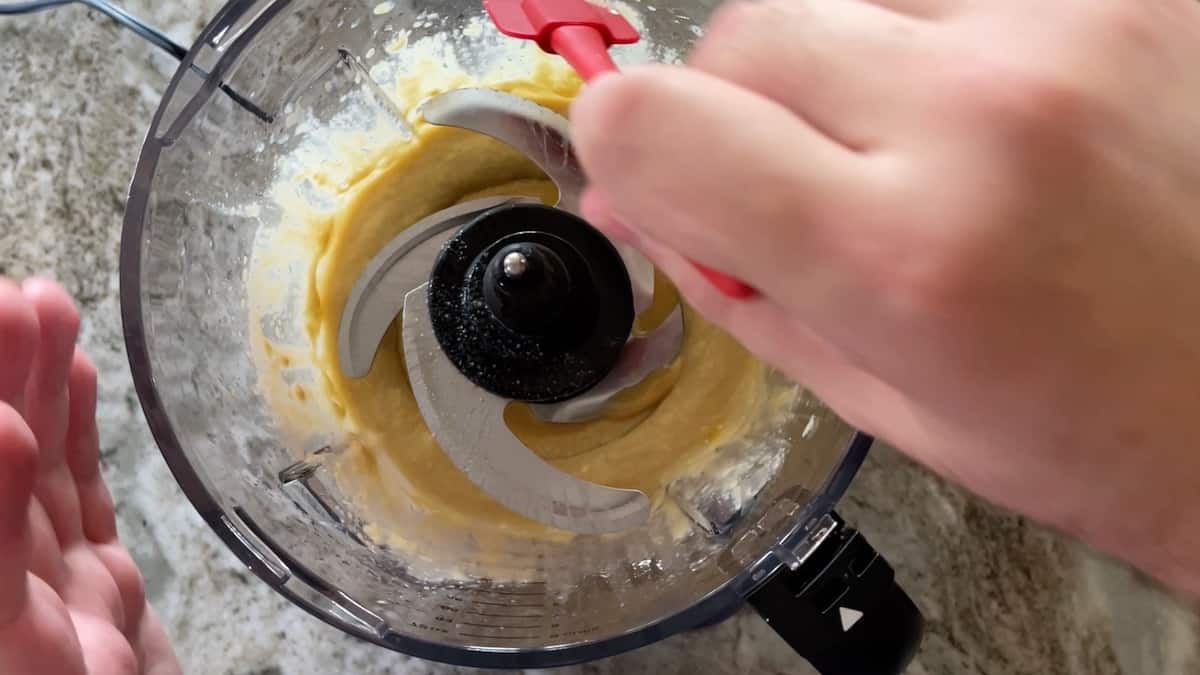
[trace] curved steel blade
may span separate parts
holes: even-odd
[[[614,396],[640,383],[653,372],[669,364],[680,352],[684,333],[684,325],[681,307],[677,307],[658,328],[646,335],[632,338],[627,342],[615,367],[599,384],[577,397],[553,404],[531,404],[530,408],[538,418],[545,422],[564,423],[586,422],[596,418],[602,413],[605,406]]]
[[[581,480],[546,463],[514,436],[502,417],[509,402],[474,385],[445,357],[434,333],[428,303],[427,285],[408,293],[404,304],[402,332],[406,365],[416,401],[429,430],[452,462],[485,493],[515,512],[541,523],[583,534],[599,534],[623,531],[644,524],[650,513],[650,499],[640,491],[607,487]]]
[[[386,245],[368,264],[349,294],[340,322],[337,341],[339,365],[345,376],[354,378],[363,377],[369,372],[383,338],[391,324],[402,311],[405,297],[410,291],[427,282],[441,248],[457,229],[485,211],[508,203],[531,200],[513,197],[495,197],[475,200],[444,209],[421,220],[403,231]]]
[[[569,123],[566,118],[549,109],[519,96],[489,89],[464,88],[449,91],[431,98],[421,104],[421,116],[433,125],[456,127],[489,136],[510,146],[527,157],[553,180],[559,191],[559,208],[578,213],[580,197],[586,185],[586,180],[575,156],[569,137]]]
[[[586,179],[575,155],[570,139],[568,119],[555,112],[519,96],[488,89],[465,88],[448,91],[422,103],[421,112],[426,121],[435,125],[460,128],[489,136],[508,145],[525,155],[554,182],[560,193],[557,207],[579,215],[581,195],[586,185]],[[640,314],[650,307],[653,299],[655,279],[653,265],[630,245],[614,243],[626,265],[633,289],[635,313]]]

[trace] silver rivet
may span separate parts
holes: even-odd
[[[503,270],[505,275],[510,278],[519,278],[525,274],[528,268],[528,260],[524,254],[515,251],[506,255],[503,261]]]

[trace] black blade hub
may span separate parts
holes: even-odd
[[[489,211],[465,226],[446,245],[435,264],[429,287],[429,301],[435,336],[448,358],[473,383],[499,396],[534,403],[552,403],[575,397],[599,383],[614,367],[629,336],[634,317],[632,288],[626,267],[609,240],[583,220],[566,211],[540,205],[512,204]]]

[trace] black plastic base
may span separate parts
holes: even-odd
[[[823,675],[891,675],[904,672],[921,642],[924,620],[916,605],[895,582],[893,569],[858,532],[839,521],[839,526],[798,570],[782,570],[748,600],[768,624]]]

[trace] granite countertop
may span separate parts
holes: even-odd
[[[100,421],[104,470],[116,500],[121,533],[145,574],[149,597],[163,617],[186,672],[207,674],[452,673],[461,670],[416,660],[354,641],[290,605],[247,572],[204,524],[173,481],[148,432],[131,383],[123,348],[117,293],[117,253],[126,189],[146,127],[175,64],[98,14],[73,6],[34,16],[0,17],[0,219],[0,272],[11,276],[52,275],[77,297],[84,311],[83,342],[102,371]],[[929,618],[927,635],[912,674],[1119,673],[1152,675],[1200,673],[1200,623],[1194,613],[1121,566],[1091,554],[1077,544],[989,506],[934,477],[887,448],[875,451],[841,509],[895,565],[899,578]],[[677,637],[633,653],[565,671],[581,673],[798,673],[810,671],[762,621],[745,613],[721,625]],[[123,4],[188,43],[221,1],[159,2],[132,0]]]

